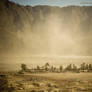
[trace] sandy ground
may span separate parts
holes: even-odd
[[[12,74],[14,75],[8,75],[7,79],[8,78],[9,85],[11,85],[11,83],[14,88],[14,92],[92,92],[92,73],[47,73],[33,74],[29,74],[27,73],[22,75],[18,75]]]
[[[92,80],[92,73],[72,73],[66,72],[68,73],[44,73],[36,74],[32,74],[32,75],[44,77],[50,78],[58,80],[67,79],[76,79],[87,80],[85,79],[90,80]]]

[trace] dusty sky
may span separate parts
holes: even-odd
[[[44,65],[45,62],[49,62],[55,65],[58,64],[58,65],[63,64],[69,63],[73,62],[74,64],[76,61],[77,64],[83,62],[91,62],[92,60],[92,50],[91,52],[92,46],[92,28],[91,23],[92,25],[92,19],[89,18],[90,15],[91,17],[91,11],[92,10],[86,11],[84,11],[85,9],[82,10],[77,8],[77,9],[72,10],[72,16],[71,13],[71,12],[68,14],[69,11],[66,12],[61,14],[60,12],[53,14],[53,13],[49,15],[45,19],[43,9],[39,10],[38,14],[34,10],[33,14],[27,13],[26,8],[22,11],[20,10],[23,9],[17,6],[16,7],[12,7],[18,11],[16,12],[12,12],[15,10],[10,9],[10,12],[4,11],[1,16],[1,25],[4,23],[6,23],[5,30],[3,26],[3,28],[5,31],[2,30],[0,36],[1,40],[0,38],[0,69],[6,69],[7,71],[7,67],[11,69],[9,70],[20,66],[14,66],[16,65],[20,65],[21,63],[25,63],[29,65],[38,65],[36,64]],[[38,5],[55,5],[59,6],[76,5],[91,5],[91,0],[11,0],[24,5],[33,5],[31,6]],[[34,26],[31,26],[30,21],[32,19],[36,20]],[[46,19],[45,20],[45,22],[44,23],[40,20]],[[70,13],[70,19],[68,16],[67,18],[67,13],[69,17],[69,15]],[[40,22],[37,21],[38,19],[39,16]],[[71,17],[73,17],[72,20],[72,22],[71,23]],[[16,28],[14,24],[14,22],[16,24]],[[88,13],[90,11],[89,15]],[[10,14],[10,15],[8,14],[9,12]],[[2,17],[3,15],[3,19]],[[10,21],[9,19],[10,17]],[[22,22],[22,26],[21,24]]]

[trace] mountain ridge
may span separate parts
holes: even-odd
[[[91,33],[92,35],[92,26],[91,28],[92,22],[92,18],[91,20],[92,14],[92,6],[82,6],[84,7],[78,6],[71,6],[65,7],[49,6],[33,6],[35,7],[29,6],[22,6],[18,4],[16,4],[7,0],[1,0],[0,3],[0,47],[0,51],[1,49],[0,55],[12,55],[12,53],[16,55],[16,52],[18,55],[27,53],[28,54],[50,54],[69,55],[92,55],[92,51],[90,51],[92,44],[91,39],[92,41]],[[75,47],[71,53],[71,47]],[[66,46],[68,45],[69,47]],[[40,46],[39,44],[40,42]]]

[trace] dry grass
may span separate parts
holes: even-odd
[[[90,73],[45,73],[41,74],[32,74],[16,75],[8,75],[8,79],[9,85],[13,84],[12,85],[15,89],[15,91],[13,92],[92,92],[92,74]]]

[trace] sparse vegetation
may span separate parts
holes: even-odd
[[[37,65],[37,67],[33,69],[32,67],[32,69],[28,69],[26,65],[27,64],[21,64],[21,70],[18,72],[21,74],[24,72],[36,73],[45,72],[45,73],[48,72],[55,72],[59,73],[66,72],[77,72],[75,73],[84,72],[92,72],[92,64],[90,64],[82,63],[78,68],[78,66],[74,64],[71,64],[67,65],[64,69],[62,64],[61,66],[60,64],[59,68],[51,66],[49,63],[47,63],[43,66],[41,66]]]
[[[0,76],[0,92],[73,92],[71,91],[76,92],[92,92],[92,74],[90,73],[73,73],[75,74],[71,73],[42,73],[40,74],[34,74],[24,75],[26,74],[22,75],[13,75],[9,74],[8,77],[3,77],[3,78]],[[2,82],[3,84],[2,86],[1,84]]]
[[[14,87],[11,85],[13,84],[9,85],[8,83],[8,79],[6,75],[0,75],[0,92],[13,92],[14,91]]]

